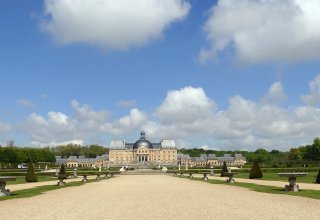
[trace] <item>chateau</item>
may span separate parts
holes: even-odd
[[[174,140],[162,140],[157,143],[152,143],[146,139],[144,130],[140,135],[140,139],[133,143],[128,143],[124,140],[116,141],[111,141],[109,152],[109,165],[126,165],[130,166],[141,165],[177,165],[177,149]]]
[[[225,161],[227,166],[238,166],[236,167],[243,166],[246,162],[246,158],[241,155],[243,154],[235,154],[233,158],[230,154],[224,154],[224,156],[222,157],[218,157],[214,154],[208,154],[210,155],[203,154],[199,156],[201,157],[190,157],[189,155],[185,154],[178,154],[178,160],[180,164],[180,165],[184,165],[197,167],[214,166],[222,166]]]
[[[157,143],[152,143],[146,139],[144,130],[140,135],[140,139],[133,143],[127,143],[126,141],[122,140],[111,141],[109,149],[109,154],[105,154],[101,156],[97,156],[96,158],[86,158],[83,156],[71,156],[66,159],[61,158],[61,156],[56,156],[56,164],[65,164],[68,168],[85,167],[96,167],[129,166],[148,166],[171,165],[177,165],[177,149],[174,140],[162,140]]]
[[[109,149],[109,154],[105,154],[101,156],[97,156],[96,158],[86,158],[83,156],[76,157],[71,155],[68,159],[64,159],[60,156],[56,156],[56,164],[65,164],[68,168],[77,167],[99,167],[126,166],[137,167],[141,166],[148,167],[164,165],[167,166],[175,166],[180,165],[193,167],[222,166],[223,162],[226,162],[227,166],[243,166],[246,162],[246,158],[239,154],[232,156],[230,154],[226,154],[222,157],[218,157],[214,154],[208,154],[210,155],[203,154],[199,157],[191,157],[185,154],[178,154],[177,151],[174,140],[166,139],[167,140],[162,140],[156,143],[152,143],[146,139],[145,133],[143,130],[140,134],[140,139],[133,143],[129,143],[124,140],[117,140],[111,141]]]

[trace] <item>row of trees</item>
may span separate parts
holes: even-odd
[[[55,162],[55,156],[61,156],[64,158],[71,156],[85,156],[89,158],[94,158],[98,155],[102,155],[103,154],[108,153],[108,149],[98,145],[83,146],[71,144],[62,146],[41,148],[17,147],[0,147],[0,163],[11,163],[15,168],[17,164],[21,163],[25,163],[31,160],[33,163],[42,162]]]
[[[30,160],[34,162],[55,162],[55,158],[53,153],[52,153],[48,147],[46,148],[33,148],[23,147],[25,148],[17,147],[0,147],[0,162],[3,163],[7,163],[16,164],[28,162]]]
[[[286,152],[282,152],[278,150],[273,150],[269,151],[261,148],[253,152],[247,151],[228,151],[206,150],[197,148],[189,149],[179,149],[178,153],[188,154],[192,157],[197,157],[203,154],[216,154],[216,156],[223,156],[223,154],[231,154],[240,153],[246,158],[248,162],[254,162],[254,161],[271,164],[296,163],[320,162],[320,138],[315,138],[313,144],[296,148],[292,148]],[[7,163],[16,164],[26,162],[30,160],[34,162],[55,162],[55,156],[61,156],[64,158],[71,156],[85,156],[89,158],[94,158],[98,155],[108,153],[109,149],[99,145],[82,146],[73,144],[63,145],[63,146],[39,148],[17,147],[0,147],[0,163]]]
[[[71,156],[85,156],[89,158],[94,158],[98,155],[102,155],[103,154],[108,153],[108,148],[98,145],[94,145],[84,146],[73,144],[69,144],[67,145],[63,145],[55,147],[53,147],[50,149],[53,154],[57,156],[61,156],[64,158]]]
[[[320,161],[320,138],[316,137],[318,138],[315,138],[313,144],[299,147],[300,148],[291,148],[289,152],[289,159],[291,160],[304,161],[302,160],[309,161]]]
[[[223,156],[223,154],[232,154],[238,153],[242,154],[246,158],[248,162],[254,162],[254,161],[271,164],[296,163],[301,163],[320,162],[320,138],[315,138],[313,144],[299,147],[297,148],[292,148],[286,152],[282,152],[278,150],[273,150],[269,151],[265,149],[260,148],[252,152],[248,151],[227,151],[207,150],[195,148],[191,149],[178,149],[179,153],[188,154],[192,157],[198,157],[202,154],[216,154],[216,156]]]

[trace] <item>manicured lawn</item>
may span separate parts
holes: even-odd
[[[320,191],[318,190],[310,190],[304,189],[298,192],[286,192],[283,188],[271,186],[259,185],[251,183],[241,183],[237,182],[233,184],[230,184],[225,181],[219,180],[212,180],[208,179],[210,180],[204,182],[206,182],[212,184],[220,184],[227,185],[233,187],[242,187],[247,188],[254,191],[265,193],[280,194],[294,196],[306,197],[309,198],[316,199],[320,200]],[[205,181],[200,178],[193,178],[189,180],[201,181]],[[180,178],[184,178],[189,179],[188,177],[177,177]]]
[[[17,176],[16,181],[8,181],[7,184],[8,185],[20,184],[27,183],[25,180],[25,176]],[[38,176],[38,182],[51,181],[58,181],[57,177],[43,176]]]
[[[23,198],[36,196],[42,194],[47,191],[56,190],[63,188],[65,188],[54,185],[44,185],[46,186],[41,186],[29,189],[20,190],[12,192],[10,196],[8,196],[0,197],[0,201],[5,200],[19,198]],[[75,186],[79,186],[83,184],[81,181],[76,181],[78,182],[72,182],[67,184],[65,187],[71,187]]]
[[[89,182],[85,183],[84,183],[80,180],[81,181],[70,182],[65,185],[67,186],[61,187],[60,187],[54,184],[55,185],[48,185],[36,187],[28,189],[13,191],[10,196],[6,196],[0,197],[0,201],[5,200],[19,198],[23,198],[36,196],[44,193],[45,192],[53,190],[58,190],[67,187],[71,187],[80,186],[85,184],[89,184],[93,182],[101,181],[102,180],[97,180],[93,179],[95,180],[89,180]],[[53,180],[57,180],[56,178]],[[110,178],[105,178],[107,179],[111,178],[109,177]]]
[[[316,179],[317,173],[318,172],[311,172],[307,173],[307,176],[303,177],[298,177],[297,180],[298,183],[314,183]],[[263,177],[260,179],[264,180],[268,180],[279,181],[287,182],[288,180],[288,178],[284,177],[279,177],[277,173],[263,173]],[[236,175],[233,177],[238,178],[249,179],[249,173],[240,173]]]

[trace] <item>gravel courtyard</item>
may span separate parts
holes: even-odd
[[[312,199],[282,195],[278,195],[254,192],[244,188],[212,184],[169,176],[161,175],[127,175],[84,185],[79,187],[74,187],[48,192],[42,195],[29,198],[0,201],[0,219],[22,219],[133,219],[238,219],[319,219],[320,213],[320,201]]]

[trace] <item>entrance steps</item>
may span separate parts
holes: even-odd
[[[121,175],[164,175],[167,173],[161,170],[145,169],[143,169],[139,168],[141,169],[130,170],[126,172],[121,172]]]

